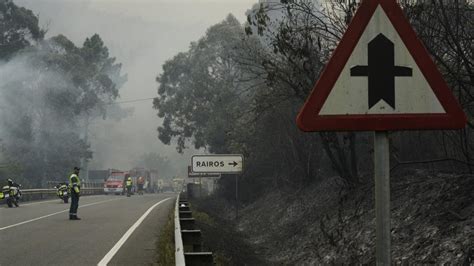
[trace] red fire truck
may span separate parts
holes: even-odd
[[[119,195],[124,193],[125,180],[131,175],[127,172],[118,170],[110,170],[109,176],[105,182],[104,185],[104,192],[106,195],[109,194],[114,194]]]

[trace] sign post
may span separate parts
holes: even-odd
[[[376,229],[376,265],[391,265],[390,250],[390,208],[389,145],[388,130],[446,129],[460,129],[465,127],[466,117],[424,46],[417,36],[396,0],[367,0],[362,2],[306,102],[297,117],[297,124],[300,129],[307,132],[322,131],[374,131],[374,162]]]
[[[236,173],[235,178],[235,190],[236,204],[235,208],[236,216],[236,220],[238,220],[238,210],[239,206],[238,189],[238,176]]]
[[[202,198],[202,179],[200,176],[199,181],[199,197]]]
[[[216,174],[235,174],[235,216],[238,220],[238,208],[239,204],[238,189],[238,176],[243,170],[243,155],[239,154],[220,154],[212,155],[206,154],[208,155],[196,155],[192,156],[191,162],[191,166],[188,170],[188,176],[192,171],[193,175],[204,173],[207,175]]]
[[[390,254],[391,246],[390,227],[391,229],[390,214],[390,174],[389,159],[390,155],[389,150],[389,139],[387,131],[383,131],[374,133],[374,162],[375,184],[375,202],[376,224],[376,259],[377,265],[391,265],[391,258]]]

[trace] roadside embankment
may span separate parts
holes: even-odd
[[[327,264],[375,264],[375,222],[373,184],[367,184],[351,189],[343,188],[334,178],[322,183],[312,185],[299,190],[281,190],[275,189],[241,211],[238,223],[233,223],[228,206],[217,199],[209,199],[196,203],[198,210],[205,210],[207,216],[201,220],[215,222],[206,222],[210,242],[224,250],[229,250],[225,257],[230,258],[239,252],[244,254],[234,242],[225,242],[230,238],[237,238],[249,251],[249,258],[266,259],[272,264],[310,265]],[[474,175],[430,174],[420,170],[401,176],[393,176],[391,184],[392,263],[427,264],[437,264],[468,265],[474,256]],[[242,259],[241,263],[249,265],[263,265]]]
[[[164,227],[162,227],[158,234],[158,239],[156,242],[157,253],[156,257],[156,261],[157,265],[175,265],[175,251],[174,228],[174,214],[175,208],[170,208],[168,216],[167,221]]]
[[[219,266],[230,265],[269,265],[262,255],[257,253],[254,246],[248,242],[249,237],[243,232],[238,231],[235,221],[223,217],[230,217],[232,211],[227,205],[216,198],[211,197],[201,200],[197,199],[193,199],[190,206],[193,212],[193,216],[196,220],[196,225],[202,230],[203,244],[205,247],[213,252],[215,264]]]

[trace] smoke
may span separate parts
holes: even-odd
[[[64,98],[62,102],[58,102],[48,97],[55,95],[71,95],[78,94],[73,89],[73,84],[60,73],[41,67],[34,67],[38,63],[33,59],[33,55],[29,53],[14,58],[7,63],[0,63],[0,111],[2,127],[0,128],[0,132],[4,141],[16,137],[8,135],[9,129],[15,126],[22,117],[29,116],[32,120],[32,129],[36,131],[40,129],[47,132],[53,132],[58,130],[71,132],[74,128],[63,126],[71,123],[66,121],[68,116],[66,111],[72,111],[60,108],[73,100]]]
[[[0,134],[2,149],[2,165],[15,165],[17,169],[16,174],[27,179],[33,184],[39,185],[44,180],[62,180],[72,166],[78,164],[81,157],[89,157],[87,146],[81,139],[79,132],[82,117],[75,109],[76,101],[82,97],[81,92],[75,88],[72,82],[65,74],[48,67],[42,56],[51,52],[50,48],[56,49],[56,54],[61,54],[61,49],[53,46],[44,46],[38,45],[29,51],[22,53],[8,61],[0,63]]]
[[[15,0],[17,4],[30,9],[39,16],[41,25],[48,29],[47,37],[63,33],[79,47],[85,38],[95,33],[100,35],[109,49],[111,55],[116,57],[118,62],[123,63],[123,72],[128,73],[128,81],[120,91],[121,97],[118,101],[123,101],[153,97],[157,96],[156,90],[158,86],[154,78],[160,73],[162,64],[179,52],[187,50],[190,42],[195,41],[205,34],[208,27],[221,21],[232,11],[241,21],[245,21],[245,12],[256,0],[230,0],[224,1],[190,0],[181,1],[161,0],[120,1],[114,0],[72,0],[68,1],[58,0]],[[178,154],[173,146],[164,145],[158,140],[156,128],[162,123],[152,108],[152,100],[139,102],[119,104],[122,109],[134,108],[134,111],[129,116],[120,120],[110,118],[91,121],[89,139],[93,156],[88,168],[93,169],[115,168],[126,169],[134,167],[141,155],[152,152],[158,153],[169,160],[184,175],[191,154],[197,152],[191,149],[184,155]]]

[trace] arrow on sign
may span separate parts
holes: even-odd
[[[394,44],[382,34],[380,34],[368,44],[368,66],[356,66],[351,68],[351,76],[368,76],[369,104],[369,109],[373,107],[378,101],[383,100],[395,110],[395,76],[412,76],[412,69],[408,67],[396,66],[394,64]]]
[[[218,154],[214,155],[193,155],[191,159],[192,173],[218,173],[222,174],[231,173],[241,173],[244,165],[243,159],[243,155],[239,154]]]

